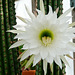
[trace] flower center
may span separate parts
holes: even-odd
[[[40,34],[40,39],[45,46],[49,45],[52,41],[54,37],[53,32],[47,29],[46,29],[42,30],[42,32]]]
[[[49,45],[51,42],[51,38],[49,37],[44,36],[43,38],[42,36],[42,41],[45,46]]]

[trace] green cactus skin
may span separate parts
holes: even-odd
[[[57,0],[57,7],[59,7],[58,17],[62,14],[63,6],[62,1],[64,0]]]
[[[15,11],[14,4],[14,0],[0,0],[0,75],[18,75],[16,74],[20,75],[20,67],[18,59],[17,61],[18,53],[17,49],[12,50],[14,49],[8,50],[8,49],[13,41],[16,41],[11,39],[14,37],[9,33],[5,32],[8,30],[13,26],[11,25],[15,25],[16,24]]]
[[[52,6],[52,0],[49,0],[49,5]]]
[[[54,10],[58,9],[57,8],[57,0],[55,0],[54,3]]]
[[[15,9],[15,7],[14,0],[8,0],[8,7],[9,15],[9,19],[10,29],[14,29],[11,27],[16,24]],[[15,75],[19,74],[20,75],[20,64],[18,60],[17,61],[18,53],[18,49],[16,48],[14,49],[12,49],[13,60],[14,64],[13,63],[14,67]],[[12,34],[10,36],[12,45],[16,40],[15,40],[12,38],[16,35]]]
[[[43,60],[41,60],[41,64],[40,68],[41,66],[41,72],[40,70],[41,74],[42,75],[44,75],[43,66]]]
[[[9,11],[8,11],[8,1],[6,0],[6,1],[2,1],[3,4],[3,17],[4,17],[4,33],[5,33],[5,41],[4,41],[6,46],[5,48],[7,49],[5,51],[6,52],[6,57],[5,58],[7,58],[6,62],[7,62],[7,66],[8,68],[5,68],[5,72],[7,70],[7,73],[4,74],[10,74],[11,75],[11,74],[16,74],[14,73],[14,68],[12,69],[13,66],[11,67],[11,65],[13,64],[12,59],[14,58],[12,57],[12,50],[8,50],[9,47],[11,46],[9,44],[10,43],[10,35],[9,35],[10,33],[6,33],[6,32],[9,29],[9,16],[8,16],[8,13]],[[5,62],[5,61],[4,61]],[[12,63],[11,62],[12,62]],[[11,70],[12,69],[12,70]]]
[[[59,72],[60,68],[59,70],[59,65],[58,67],[54,61],[53,66],[53,75],[60,75]]]
[[[37,9],[40,9],[40,0],[37,0]]]
[[[47,14],[48,8],[48,2],[47,1],[49,0],[44,0],[43,3],[44,1],[45,13],[46,14]]]
[[[39,75],[39,71],[38,73],[40,64],[37,64],[36,67],[36,75]]]
[[[3,7],[2,0],[0,2],[0,9],[1,7],[0,12],[0,50],[1,54],[0,55],[1,55],[0,59],[1,57],[0,64],[1,62],[0,70],[1,68],[1,73],[0,71],[1,75],[3,75],[7,74],[7,70],[4,70],[8,68],[7,65],[7,61],[6,63],[7,58],[6,57],[5,59],[6,55],[5,49],[6,51],[5,44],[5,40],[4,27],[4,20]]]

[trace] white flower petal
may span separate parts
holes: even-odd
[[[27,62],[25,66],[25,69],[28,68],[33,61],[34,60],[34,56],[33,54]]]
[[[59,7],[58,7],[55,12],[58,13],[59,9]]]
[[[44,75],[46,75],[47,71],[47,61],[45,60],[43,60],[43,65]]]
[[[8,30],[7,32],[17,33],[21,33],[26,31],[16,30]]]
[[[30,48],[30,53],[35,55],[39,54],[40,48],[32,48],[31,50]]]
[[[28,49],[22,56],[20,60],[21,61],[22,61],[28,57],[29,55],[30,57],[30,51]]]
[[[48,55],[48,51],[45,50],[47,49],[43,49],[41,50],[40,51],[40,55],[42,59],[45,59]]]
[[[75,43],[71,42],[69,42],[66,46],[66,50],[73,52],[75,52]]]
[[[56,56],[54,60],[57,65],[59,65],[62,70],[62,64],[60,58]]]
[[[24,37],[23,33],[19,33],[21,34],[17,34],[14,38],[15,39],[23,39]]]
[[[75,33],[75,28],[68,28],[67,32],[72,33],[70,34]]]
[[[49,14],[53,14],[52,8],[49,4]]]
[[[18,18],[25,23],[26,23],[26,20],[23,18],[19,16],[16,17]]]
[[[75,22],[72,23],[68,25],[71,26],[69,27],[75,26]]]
[[[43,0],[40,0],[40,9],[45,15],[44,3],[43,5]]]
[[[36,55],[35,55],[33,63],[33,67],[34,66],[41,60],[41,58],[40,54]]]
[[[53,73],[53,64],[54,63],[50,64],[50,68],[52,73]]]
[[[52,56],[48,56],[46,59],[47,62],[51,64],[53,63],[53,57]]]
[[[22,40],[18,41],[12,45],[11,45],[9,49],[17,47],[22,45],[25,44],[26,41],[25,40]]]
[[[18,28],[25,27],[27,25],[14,25],[13,28],[17,29]]]
[[[64,63],[68,66],[69,66],[69,64],[65,57],[64,56],[60,56],[60,57]]]
[[[25,8],[27,12],[31,19],[34,19],[35,17],[35,15],[30,11],[26,5],[25,4]]]
[[[69,16],[62,18],[60,21],[61,21],[60,24],[66,23],[70,18],[73,18],[70,16]],[[59,21],[59,17],[58,20]],[[68,25],[69,25],[69,24],[68,23]]]
[[[26,51],[26,50],[22,52],[17,59],[20,59]]]
[[[15,28],[17,30],[26,31],[26,28],[25,28],[27,24],[23,24],[25,25],[14,25],[13,28]]]
[[[30,43],[26,43],[26,45],[25,43],[22,49],[30,49],[34,48],[32,49],[36,48],[36,49],[41,46],[37,45],[34,44],[32,46]]]
[[[35,10],[38,12],[38,15],[36,16],[41,15],[44,13],[38,9]]]
[[[67,13],[70,13],[74,7],[73,7],[69,9],[65,12],[63,13],[65,14],[63,14],[58,18],[59,20],[67,15],[69,14]]]

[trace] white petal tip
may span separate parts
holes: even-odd
[[[40,0],[40,9],[45,15],[45,10],[43,0]]]
[[[10,49],[14,48],[10,46],[9,49]]]
[[[71,8],[74,9],[74,7]]]
[[[32,67],[36,66],[35,65],[34,63]]]
[[[60,66],[60,69],[62,69],[62,66]]]
[[[59,10],[59,6],[56,10],[56,12],[57,14]]]
[[[20,59],[20,62],[24,60],[22,59]]]
[[[17,39],[16,35],[14,38],[15,39]]]
[[[21,57],[20,62],[24,60],[26,59]]]
[[[8,30],[5,32],[12,32],[12,30]]]
[[[9,32],[9,30],[5,31],[8,32]]]
[[[50,6],[49,4],[49,8],[53,8]]]
[[[25,67],[24,70],[26,69]]]
[[[17,60],[21,59],[19,58],[18,56]]]

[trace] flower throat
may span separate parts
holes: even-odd
[[[52,36],[54,36],[52,31],[45,29],[41,31],[43,32],[40,33],[40,39],[45,46],[49,45],[50,44],[54,37]]]

